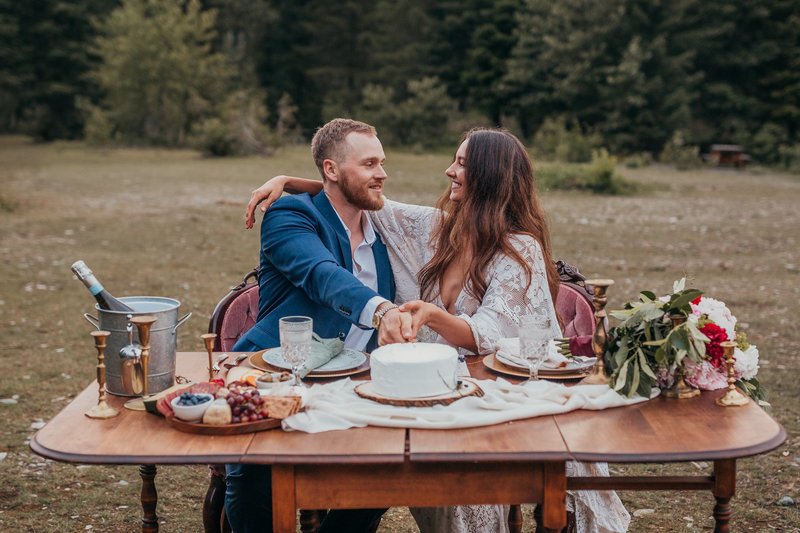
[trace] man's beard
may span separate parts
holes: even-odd
[[[350,204],[359,209],[371,211],[378,210],[382,208],[384,204],[383,197],[373,198],[370,194],[369,189],[357,186],[347,173],[342,173],[339,183],[341,191],[344,197]]]

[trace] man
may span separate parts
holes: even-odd
[[[278,319],[290,315],[312,316],[315,332],[324,338],[336,337],[345,338],[345,348],[370,351],[379,344],[411,340],[411,319],[409,313],[400,313],[393,303],[394,285],[386,249],[363,210],[378,210],[383,206],[382,189],[387,176],[383,169],[385,156],[374,127],[353,120],[334,119],[318,130],[312,141],[312,153],[323,179],[323,192],[312,197],[306,194],[280,198],[263,218],[261,229],[261,257],[259,275],[259,311],[257,323],[234,346],[234,351],[254,351],[279,345]],[[235,533],[270,531],[272,520],[269,489],[270,468],[264,465],[227,465],[226,511]],[[374,530],[384,510],[331,510],[322,524],[321,532]]]

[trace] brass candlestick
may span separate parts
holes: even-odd
[[[150,347],[149,343],[150,331],[152,324],[158,319],[149,315],[132,317],[130,320],[137,328],[139,338],[139,342],[141,346],[141,356],[143,379],[143,398],[149,396],[148,381],[148,369],[150,354]]]
[[[716,404],[723,407],[738,406],[743,406],[749,404],[749,399],[735,387],[734,366],[734,361],[733,356],[736,343],[731,341],[725,341],[720,344],[723,349],[728,369],[728,389],[725,395],[716,400]]]
[[[213,380],[214,376],[213,364],[212,355],[214,342],[217,336],[215,333],[207,333],[200,336],[204,342],[208,355],[208,360],[209,380]]]
[[[610,378],[606,374],[604,366],[604,355],[608,338],[605,327],[605,323],[607,316],[605,309],[607,302],[606,290],[615,282],[610,279],[585,280],[586,285],[591,285],[593,289],[593,302],[595,322],[595,328],[592,339],[592,346],[596,359],[595,364],[591,373],[580,381],[580,384],[594,385],[601,384],[610,384]]]
[[[86,417],[97,419],[105,419],[114,417],[119,415],[119,411],[106,403],[106,393],[105,389],[106,373],[106,367],[104,363],[104,351],[106,347],[106,340],[110,333],[109,331],[99,330],[101,331],[93,331],[90,333],[94,339],[98,359],[97,372],[97,378],[99,389],[99,395],[98,404],[84,414]]]
[[[700,390],[690,386],[685,382],[683,368],[676,366],[675,373],[675,381],[670,388],[662,391],[663,396],[669,398],[688,399],[700,394]],[[676,328],[685,322],[686,318],[683,314],[674,314],[669,316],[672,323],[673,329]]]

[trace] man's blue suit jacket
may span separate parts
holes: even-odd
[[[312,317],[314,332],[324,338],[345,337],[353,323],[357,324],[362,309],[376,293],[362,284],[352,273],[353,265],[349,239],[341,221],[324,192],[311,197],[307,194],[282,197],[265,214],[261,227],[261,254],[259,276],[259,311],[257,322],[233,347],[233,351],[251,351],[279,346],[278,320],[283,316],[300,315]],[[372,247],[378,275],[378,294],[389,300],[394,301],[395,286],[385,245],[378,235]],[[377,343],[374,333],[367,350],[373,349]]]

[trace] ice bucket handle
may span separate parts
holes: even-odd
[[[179,319],[177,323],[174,327],[171,334],[175,335],[178,327],[180,326],[187,320],[191,317],[192,313],[193,312],[189,312],[183,317]]]
[[[89,323],[96,327],[97,330],[101,330],[99,323],[99,319],[90,314],[84,312],[83,316]]]

